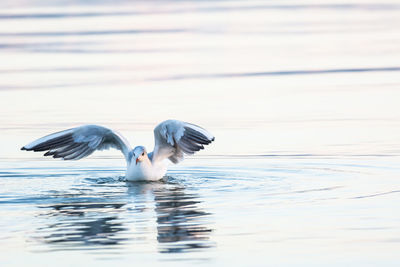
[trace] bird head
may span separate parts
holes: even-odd
[[[132,151],[132,160],[135,160],[135,163],[136,165],[142,161],[148,158],[146,148],[142,146],[136,146]]]

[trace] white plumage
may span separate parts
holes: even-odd
[[[123,154],[127,163],[126,179],[129,181],[146,180],[156,180],[160,179],[165,175],[167,168],[165,160],[168,159],[176,164],[184,159],[185,154],[191,155],[205,147],[203,146],[209,144],[216,138],[206,130],[196,125],[176,120],[167,120],[156,126],[154,130],[155,146],[153,152],[147,153],[146,149],[142,146],[138,146],[132,149],[127,140],[117,132],[102,126],[94,125],[86,125],[51,134],[36,140],[21,148],[22,150],[35,151],[46,151],[45,156],[52,156],[55,158],[61,158],[65,160],[77,160],[90,155],[95,151],[113,148],[120,150]]]

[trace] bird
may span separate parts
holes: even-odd
[[[94,151],[112,148],[120,150],[124,156],[127,164],[125,179],[128,181],[156,181],[162,179],[167,172],[168,160],[175,164],[179,163],[184,159],[185,155],[192,155],[196,152],[201,150],[215,140],[215,137],[209,132],[200,126],[178,120],[167,120],[158,124],[154,129],[154,137],[155,143],[153,151],[148,153],[147,149],[143,146],[137,146],[132,149],[128,141],[118,132],[102,126],[96,125],[84,125],[54,133],[48,135],[40,138],[22,147],[21,150],[40,152],[46,151],[44,155],[65,160],[78,160],[91,155]]]

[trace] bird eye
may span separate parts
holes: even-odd
[[[143,151],[142,156],[144,156],[144,152]]]

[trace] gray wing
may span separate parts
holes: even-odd
[[[116,132],[104,127],[95,125],[86,125],[51,134],[44,137],[40,138],[21,148],[21,150],[34,151],[47,151],[43,156],[53,156],[53,158],[62,158],[65,160],[77,160],[90,155],[96,150],[102,150],[110,148],[115,148],[121,151],[124,155],[126,160],[128,160],[128,154],[131,149],[129,143],[120,135]]]
[[[191,155],[200,150],[204,149],[204,145],[208,145],[215,140],[214,136],[206,130],[196,125],[176,120],[168,120],[158,124],[154,130],[155,146],[151,156],[153,162],[163,160],[167,158],[171,161],[176,164],[184,159],[184,154]]]

